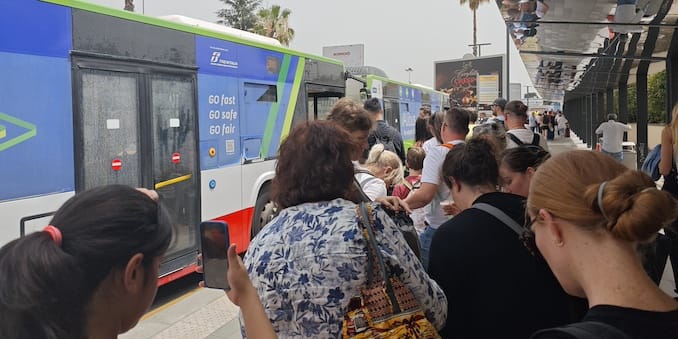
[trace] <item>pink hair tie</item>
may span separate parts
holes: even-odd
[[[61,247],[62,241],[62,234],[60,230],[56,227],[52,225],[48,225],[42,230],[45,232],[49,233],[52,239],[56,244],[59,247]]]

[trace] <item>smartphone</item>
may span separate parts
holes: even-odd
[[[227,251],[230,243],[227,223],[219,221],[207,221],[200,224],[202,260],[203,275],[205,287],[227,290],[230,289],[227,279],[228,262],[227,255]]]

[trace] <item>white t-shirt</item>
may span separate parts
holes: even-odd
[[[556,117],[556,121],[559,129],[565,129],[568,122],[564,115],[561,115]]]
[[[373,201],[379,197],[383,197],[387,196],[387,191],[385,183],[383,180],[372,175],[367,173],[358,173],[357,170],[367,170],[362,167],[356,162],[354,162],[354,166],[356,173],[354,174],[355,178],[360,185],[364,193]]]
[[[631,130],[631,126],[612,120],[603,123],[596,129],[595,134],[603,134],[601,149],[607,152],[614,153],[622,152],[623,148],[622,146],[623,140],[624,132]]]
[[[422,146],[422,147],[427,155],[433,147],[434,148],[440,145],[440,144],[436,138],[434,137],[432,137],[424,142]]]
[[[533,142],[533,138],[536,137],[534,132],[530,130],[526,129],[514,129],[506,132],[514,135],[521,141],[525,144],[530,144]],[[517,147],[520,145],[516,144],[507,134],[506,139],[506,148],[508,149]],[[548,145],[545,137],[540,136],[539,144],[544,150],[548,151]]]
[[[443,201],[451,200],[450,191],[442,178],[442,165],[449,150],[447,147],[439,145],[431,148],[426,154],[423,165],[421,183],[427,183],[437,185],[437,191],[433,199],[426,207],[426,220],[431,228],[436,229],[442,224],[448,220],[449,216],[445,214],[440,203]],[[465,142],[461,140],[456,140],[448,143],[455,145]]]

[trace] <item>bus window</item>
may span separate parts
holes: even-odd
[[[277,93],[277,86],[275,85],[253,83],[244,82],[245,94],[245,98],[247,103],[258,102],[278,102]]]
[[[81,94],[78,98],[79,102],[82,139],[84,146],[81,151],[81,170],[82,175],[79,181],[82,190],[109,184],[122,184],[137,187],[141,186],[141,171],[140,167],[138,87],[136,75],[126,73],[91,70],[81,70]]]

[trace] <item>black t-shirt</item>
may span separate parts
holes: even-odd
[[[441,334],[444,338],[473,339],[492,338],[527,338],[538,329],[554,327],[577,321],[570,315],[570,299],[562,289],[544,261],[531,255],[515,231],[486,212],[476,209],[466,209],[439,227],[432,240],[429,262],[429,274],[442,288],[448,299],[447,323]],[[474,203],[484,202],[498,208],[521,225],[525,222],[524,198],[516,195],[496,192],[482,195]]]
[[[606,305],[598,305],[591,308],[583,320],[602,322],[613,326],[621,330],[634,339],[674,339],[678,338],[678,310],[667,312],[654,312],[616,306]],[[566,334],[546,334],[532,337],[531,339],[576,339],[576,337]]]

